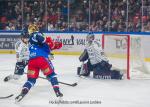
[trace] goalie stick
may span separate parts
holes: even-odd
[[[14,94],[10,94],[10,95],[2,97],[0,97],[0,99],[6,99],[11,97],[15,95]]]
[[[71,84],[59,81],[58,82],[58,83],[70,86],[74,87],[77,86],[77,82]],[[40,76],[39,77],[39,78],[47,80],[48,79]],[[23,73],[26,74],[28,73]]]

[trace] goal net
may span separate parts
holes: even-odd
[[[102,45],[107,56],[110,62],[113,66],[113,69],[117,69],[124,73],[124,77],[128,79],[150,79],[150,70],[148,69],[148,65],[145,61],[144,53],[142,49],[142,36],[135,36],[125,35],[105,34],[103,35],[102,36]]]

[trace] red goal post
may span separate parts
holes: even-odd
[[[144,51],[144,47],[145,37],[140,35],[136,35],[116,34],[103,34],[101,40],[102,38],[102,46],[111,64],[113,65],[114,69],[117,69],[123,72],[124,73],[124,77],[128,79],[150,79],[150,70],[149,63],[145,61],[146,51]]]
[[[124,39],[126,40],[126,54],[125,52],[126,56],[126,75],[127,79],[130,79],[130,35],[125,35],[111,34],[103,34],[102,37],[102,47],[104,50],[105,51],[106,46],[105,48],[106,44],[114,45],[117,45],[115,44],[117,41],[117,40]],[[108,38],[112,39],[112,38],[109,37],[112,37],[113,36],[114,37],[113,40],[114,39],[115,43],[112,43],[112,44],[109,42],[108,44],[106,40],[107,36]],[[110,41],[114,41],[112,40],[110,40]],[[113,51],[113,50],[114,49],[110,50]],[[106,54],[107,56],[107,53]]]

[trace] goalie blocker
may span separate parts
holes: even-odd
[[[102,60],[102,61],[96,64],[92,65],[90,62],[90,61],[87,50],[85,49],[83,53],[80,55],[79,60],[81,62],[83,62],[80,68],[79,66],[77,69],[77,75],[82,76],[89,76],[91,71],[93,71],[93,78],[102,79],[116,79],[121,80],[123,75],[122,73],[121,75],[121,72],[117,70],[112,70],[111,67],[112,69],[112,65],[107,61]]]

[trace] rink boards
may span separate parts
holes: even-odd
[[[63,43],[63,47],[59,50],[55,50],[53,53],[57,54],[66,55],[79,55],[83,52],[86,42],[86,38],[87,32],[83,33],[84,32],[45,32],[47,33],[43,33],[47,36],[51,36],[54,41],[60,41]],[[16,42],[19,38],[20,36],[20,32],[16,31],[6,32],[7,31],[3,31],[1,32],[0,33],[0,54],[13,54],[15,53],[14,48]],[[130,45],[131,45],[131,48],[134,48],[134,43],[135,43],[139,46],[141,46],[142,52],[144,55],[146,61],[150,61],[150,51],[149,47],[150,39],[149,33],[134,33],[130,34],[122,33],[113,33],[114,36],[115,35],[130,35],[131,41],[132,41]],[[126,43],[126,40],[119,40],[119,43],[117,39],[113,39],[115,40],[112,40],[110,47],[107,47],[107,50],[111,50],[112,51],[108,52],[108,56],[118,58],[124,58],[125,56],[125,55],[118,52],[120,49],[124,52],[122,53],[126,53],[126,47],[124,47]],[[95,38],[101,42],[102,42],[102,37],[103,33],[95,32]],[[131,39],[134,38],[135,38],[136,36],[136,39]],[[113,34],[112,33],[108,33],[111,34]],[[113,52],[113,53],[110,52],[114,51]],[[116,54],[113,54],[114,53]]]

